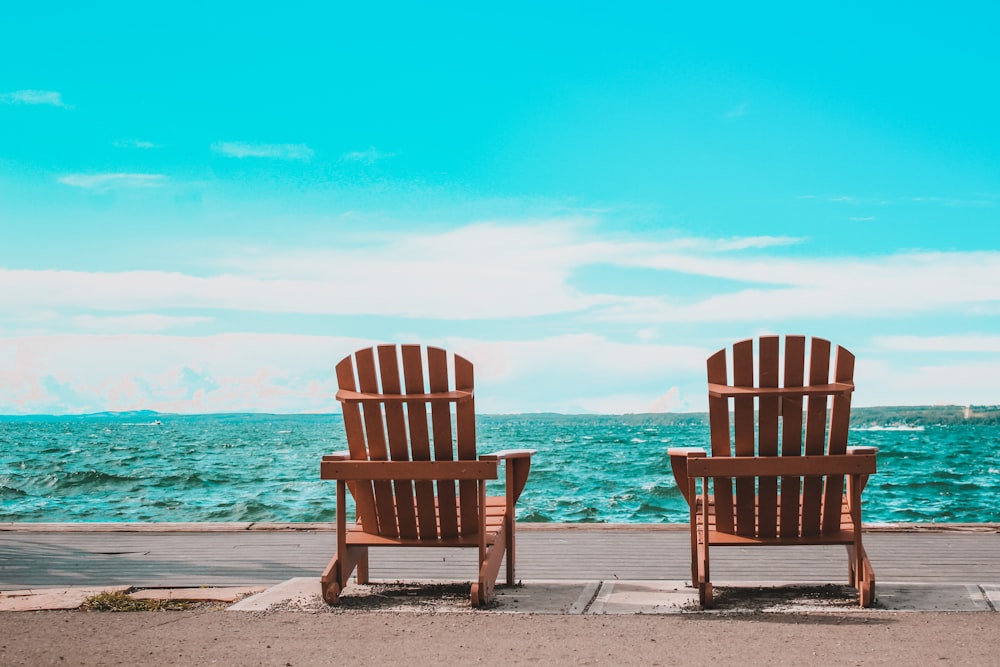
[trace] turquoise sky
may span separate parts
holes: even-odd
[[[475,361],[480,412],[637,412],[705,409],[704,358],[733,340],[770,332],[814,334],[839,342],[858,355],[856,404],[1000,404],[1000,41],[1000,11],[994,3],[765,3],[671,7],[666,3],[434,3],[35,3],[5,7],[0,37],[0,413],[64,413],[141,409],[186,412],[335,410],[332,367],[344,354],[375,341],[442,345]]]

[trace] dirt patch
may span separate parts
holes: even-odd
[[[805,611],[845,612],[854,611],[866,611],[859,606],[857,590],[852,587],[843,585],[827,584],[823,585],[800,585],[757,587],[752,586],[740,587],[718,587],[714,589],[714,600],[712,608],[704,611],[696,601],[686,606],[683,611],[694,612],[705,611],[719,613],[742,614],[771,613]],[[878,608],[877,601],[873,608]]]
[[[339,604],[335,606],[327,605],[319,595],[306,599],[290,600],[270,606],[266,612],[301,611],[314,613],[399,612],[431,613],[442,612],[471,612],[475,610],[470,605],[471,583],[416,583],[394,582],[362,585],[352,583],[341,595]],[[497,601],[486,609],[495,609],[500,605]]]

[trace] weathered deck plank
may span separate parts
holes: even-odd
[[[295,577],[317,577],[335,549],[335,533],[328,530],[287,530],[145,531],[19,530],[7,528],[0,530],[0,590],[72,585],[213,586],[271,584]],[[686,580],[690,575],[689,546],[687,529],[678,530],[654,526],[532,527],[519,531],[518,575],[521,580],[573,579],[578,580]],[[872,531],[864,539],[880,583],[884,582],[1000,584],[1000,531],[986,529],[977,531]],[[713,573],[718,582],[762,581],[837,582],[846,576],[846,557],[843,547],[723,548],[713,555]],[[374,549],[370,571],[374,580],[475,578],[475,554],[449,549]]]

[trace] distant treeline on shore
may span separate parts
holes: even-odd
[[[919,426],[969,424],[980,424],[989,425],[1000,424],[1000,406],[966,406],[945,405],[941,406],[899,406],[853,407],[851,413],[851,426],[856,427],[879,426]],[[707,423],[708,417],[707,413],[673,413],[660,415],[626,415],[626,417],[644,421],[650,420],[656,423],[681,424],[692,424]]]
[[[948,425],[964,423],[973,424],[1000,424],[1000,406],[901,406],[852,408],[852,425],[884,425],[888,424],[919,425]]]
[[[944,405],[942,406],[900,406],[854,407],[851,413],[851,427],[892,426],[919,426],[969,424],[1000,425],[1000,406],[966,406]],[[708,425],[708,413],[638,413],[607,417],[623,421],[628,424],[639,424],[644,423],[668,425]],[[542,413],[531,417],[556,420],[573,417],[566,415],[551,413]]]
[[[1000,423],[1000,405],[980,406],[937,405],[933,406],[902,406],[852,407],[851,422],[852,427],[893,426],[920,426],[970,424],[995,425]],[[224,413],[208,415],[176,414],[143,410],[126,412],[107,412],[77,415],[0,415],[0,421],[98,420],[158,422],[162,420],[182,421],[210,416],[218,420],[248,422],[271,419],[276,416],[323,420],[340,417],[340,413],[279,415],[263,413]],[[479,415],[486,419],[493,417],[518,417],[529,420],[555,423],[582,418],[599,421],[605,419],[616,423],[693,426],[708,425],[708,413],[685,413],[636,413],[620,415],[577,415],[557,413],[527,413],[500,415]]]

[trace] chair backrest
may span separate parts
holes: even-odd
[[[707,360],[712,456],[752,456],[765,457],[846,454],[855,356],[839,345],[831,357],[831,342],[813,337],[808,346],[804,336],[761,336],[757,342],[755,369],[755,340],[735,342],[731,350],[731,375],[725,349],[720,350]],[[734,495],[732,478],[714,479],[717,531],[757,537],[795,537],[840,531],[844,475],[829,476],[736,478]]]
[[[336,371],[349,450],[352,460],[393,461],[435,461],[476,460],[473,365],[463,357],[454,354],[451,365],[446,350],[416,345],[382,345],[356,351],[337,364]],[[394,538],[434,540],[477,534],[479,527],[479,494],[476,480],[468,480],[456,481],[397,481],[349,482],[363,531]]]

